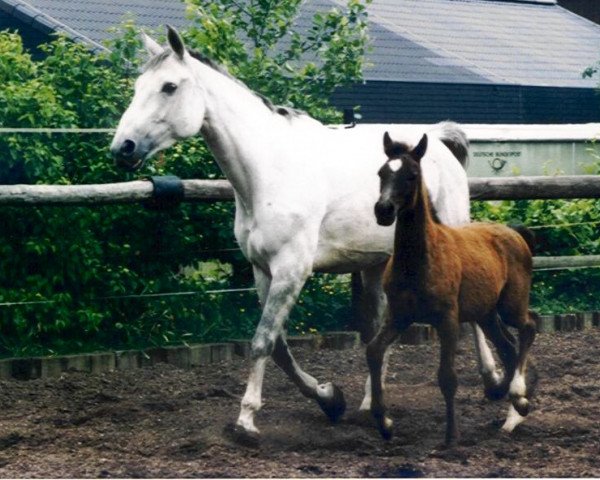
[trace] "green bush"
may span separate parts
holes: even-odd
[[[553,200],[549,201],[535,200],[528,201],[472,202],[472,210],[474,218],[503,223],[523,223],[534,231],[536,238],[536,256],[600,255],[600,238],[598,234],[600,222],[600,200],[590,199],[577,200]],[[600,269],[594,268],[554,271],[534,271],[531,305],[533,309],[541,313],[555,313],[600,310]]]

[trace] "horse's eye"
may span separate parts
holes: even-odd
[[[169,82],[167,82],[163,84],[161,91],[170,95],[170,94],[174,93],[177,88],[177,85],[173,83]]]

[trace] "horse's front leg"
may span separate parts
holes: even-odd
[[[438,383],[444,397],[446,405],[446,423],[445,446],[454,446],[458,440],[459,433],[456,421],[455,404],[455,396],[458,384],[457,376],[454,365],[459,333],[459,326],[456,311],[443,317],[440,322],[437,328],[440,341],[440,363],[438,371]]]
[[[344,413],[346,408],[346,403],[342,390],[330,382],[319,384],[315,378],[302,370],[293,357],[290,351],[283,335],[277,339],[273,354],[273,358],[276,363],[298,387],[303,395],[316,401],[324,412],[332,422],[336,422]]]
[[[299,294],[310,272],[310,268],[306,266],[275,264],[271,277],[256,267],[254,271],[259,295],[263,308],[261,317],[251,344],[251,367],[246,391],[241,402],[241,410],[234,429],[237,439],[243,443],[257,444],[259,437],[259,431],[256,427],[254,421],[255,416],[262,406],[262,386],[267,360],[274,352],[277,339],[283,336],[285,321]]]
[[[303,371],[293,357],[285,339],[285,332],[283,332],[277,339],[272,356],[275,362],[288,376],[298,387],[302,394],[309,398],[315,399],[321,408],[331,421],[336,421],[342,416],[345,411],[346,405],[343,393],[338,387],[329,382],[320,385],[317,380],[309,374]],[[261,269],[255,266],[254,271],[255,281],[261,305],[265,305],[268,293],[271,283],[271,279],[269,275]]]
[[[393,422],[386,414],[386,409],[384,395],[384,385],[383,380],[384,360],[386,357],[389,346],[397,337],[399,332],[390,316],[387,316],[386,321],[377,334],[372,340],[367,347],[367,361],[370,373],[370,383],[371,389],[370,396],[370,409],[381,435],[387,440],[391,439],[393,432]]]

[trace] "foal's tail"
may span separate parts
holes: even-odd
[[[470,158],[469,155],[469,141],[464,131],[456,123],[449,121],[445,121],[436,125],[433,130],[437,133],[440,140],[453,154],[457,158],[459,162],[465,169],[468,167]]]
[[[513,224],[508,224],[509,227],[514,230],[521,235],[527,244],[532,254],[534,253],[535,246],[536,244],[536,240],[534,232],[521,223],[515,223]]]

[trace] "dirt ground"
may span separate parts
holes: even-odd
[[[273,364],[265,377],[264,406],[256,419],[263,436],[259,448],[239,447],[222,432],[225,425],[236,419],[246,379],[247,365],[242,360],[187,372],[165,364],[139,370],[90,375],[74,372],[53,380],[3,381],[0,386],[0,477],[419,477],[591,477],[600,477],[600,329],[581,332],[539,335],[533,350],[541,377],[530,418],[510,436],[498,432],[508,406],[506,400],[495,403],[484,400],[471,338],[462,339],[458,365],[460,383],[457,401],[462,439],[458,447],[446,450],[440,448],[444,426],[443,401],[435,381],[439,346],[396,346],[390,360],[388,397],[395,422],[395,436],[389,443],[382,440],[368,417],[358,413],[366,370],[363,350],[296,352],[299,363],[321,380],[333,380],[344,389],[349,409],[340,423],[332,426],[314,403],[304,398]]]

